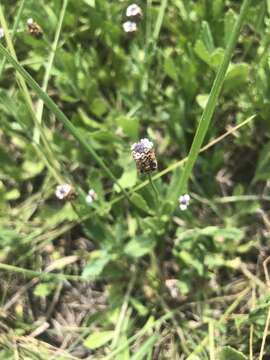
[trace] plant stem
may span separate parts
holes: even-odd
[[[211,120],[217,105],[218,98],[222,89],[228,67],[240,33],[240,31],[247,13],[251,0],[244,0],[241,9],[239,16],[233,28],[231,36],[229,40],[228,45],[225,51],[223,60],[220,66],[212,87],[208,100],[207,104],[204,110],[195,135],[193,141],[188,157],[186,165],[180,179],[178,196],[182,194],[187,191],[187,183],[192,171],[194,165],[196,161]]]
[[[59,19],[55,34],[54,41],[51,47],[51,52],[47,62],[47,64],[43,81],[42,88],[42,89],[45,93],[47,90],[48,85],[51,71],[53,64],[56,52],[60,37],[63,22],[66,10],[68,3],[69,0],[64,0],[63,3],[61,11],[59,17]],[[44,102],[40,99],[37,105],[37,119],[40,124],[42,122],[42,118],[44,106]],[[39,140],[39,132],[37,128],[35,128],[34,137],[34,139],[38,144]]]
[[[25,0],[22,0],[17,13],[14,23],[11,33],[11,38],[12,40],[14,36],[17,31],[18,25],[21,18],[22,13],[26,2]],[[1,76],[5,66],[6,60],[6,58],[3,58],[3,59],[0,66],[0,76]]]
[[[153,181],[152,176],[151,174],[148,174],[149,183],[151,186],[155,195],[156,205],[158,205],[159,201],[159,193]]]

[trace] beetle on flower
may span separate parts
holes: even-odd
[[[131,147],[132,155],[136,163],[137,168],[140,174],[149,174],[157,169],[157,163],[153,142],[146,138],[142,138],[139,142],[132,145]]]

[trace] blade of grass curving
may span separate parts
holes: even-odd
[[[19,22],[21,18],[22,14],[26,2],[27,1],[23,0],[21,2],[15,18],[14,24],[11,33],[11,38],[12,40],[17,31]],[[3,59],[0,65],[0,78],[5,67],[6,62],[6,58],[3,58]]]
[[[166,8],[167,6],[168,0],[162,0],[162,1],[159,12],[155,26],[153,36],[154,42],[157,42],[160,32],[164,17]]]
[[[0,46],[0,53],[7,58],[8,62],[10,62],[15,69],[23,78],[35,92],[39,97],[39,98],[43,100],[45,105],[53,112],[58,119],[73,136],[91,155],[96,162],[105,172],[117,185],[127,199],[131,201],[127,192],[119,183],[117,179],[101,158],[96,152],[93,148],[89,141],[86,141],[79,130],[76,128],[62,111],[56,104],[41,88],[38,84],[31,76],[18,62],[5,48],[1,43]]]
[[[182,194],[187,191],[187,186],[188,180],[192,172],[193,168],[198,156],[204,139],[210,124],[213,115],[216,108],[218,99],[221,92],[222,88],[231,58],[234,50],[244,21],[250,4],[252,0],[244,0],[237,20],[235,24],[227,46],[225,51],[223,60],[220,66],[213,84],[208,100],[207,104],[204,110],[195,135],[193,141],[184,170],[181,176],[179,184],[179,189],[178,196]]]
[[[51,47],[51,52],[49,56],[43,80],[42,87],[42,89],[45,93],[47,90],[49,81],[52,68],[55,56],[59,41],[63,23],[64,18],[69,0],[64,0],[63,3],[62,8],[60,12],[59,19],[55,34],[54,41]],[[37,105],[37,119],[40,124],[42,122],[42,118],[44,106],[44,102],[40,99]],[[38,144],[39,140],[39,132],[37,128],[36,127],[34,134],[34,139]]]

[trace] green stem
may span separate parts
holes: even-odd
[[[26,2],[25,0],[22,0],[17,13],[12,30],[11,34],[11,38],[12,40],[17,31],[19,22],[21,18],[22,13]],[[0,66],[0,76],[1,76],[4,69],[5,68],[6,58],[3,58],[3,59]]]
[[[156,43],[158,39],[160,32],[164,17],[166,8],[167,6],[168,0],[162,0],[162,1],[156,23],[153,35],[154,42]]]
[[[153,181],[152,176],[150,173],[148,176],[149,182],[149,183],[151,186],[155,195],[156,203],[157,206],[159,203],[159,193]]]
[[[218,98],[222,89],[228,67],[234,50],[245,18],[250,4],[252,0],[244,0],[241,9],[239,16],[233,28],[231,36],[229,40],[228,45],[225,51],[223,60],[220,66],[213,84],[209,97],[207,104],[204,110],[195,135],[193,141],[184,170],[180,179],[178,196],[182,194],[187,191],[187,183],[189,178],[191,174],[201,148],[204,139],[209,126],[217,104]]]
[[[61,11],[59,17],[59,21],[56,30],[55,34],[54,41],[51,47],[51,52],[47,62],[47,64],[43,81],[42,88],[42,89],[45,93],[47,90],[51,72],[54,60],[60,37],[63,22],[66,10],[68,3],[69,0],[64,0],[63,3]],[[37,106],[37,119],[40,124],[42,122],[42,118],[44,106],[44,102],[40,99]],[[34,137],[34,139],[38,144],[39,140],[39,134],[40,134],[37,128],[35,128]]]

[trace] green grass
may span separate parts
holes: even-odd
[[[33,0],[11,2],[3,0],[0,7],[0,22],[6,34],[0,43],[0,276],[0,359],[79,359],[83,358],[127,360],[158,359],[263,359],[269,352],[269,218],[269,94],[269,2],[246,0],[242,1],[204,0],[194,1],[168,0],[140,2],[144,15],[135,36],[127,37],[122,30],[127,2],[116,2],[84,0],[79,3],[72,0],[37,2]],[[150,176],[139,176],[129,147],[144,136],[154,141],[159,170]],[[55,187],[63,183],[71,183],[77,195],[73,200],[63,202],[55,198]],[[27,33],[26,22],[31,16],[44,29],[44,38],[37,40]],[[186,211],[180,211],[177,202],[179,195],[189,192],[192,201]],[[97,199],[90,205],[85,202],[88,189],[96,190]]]

